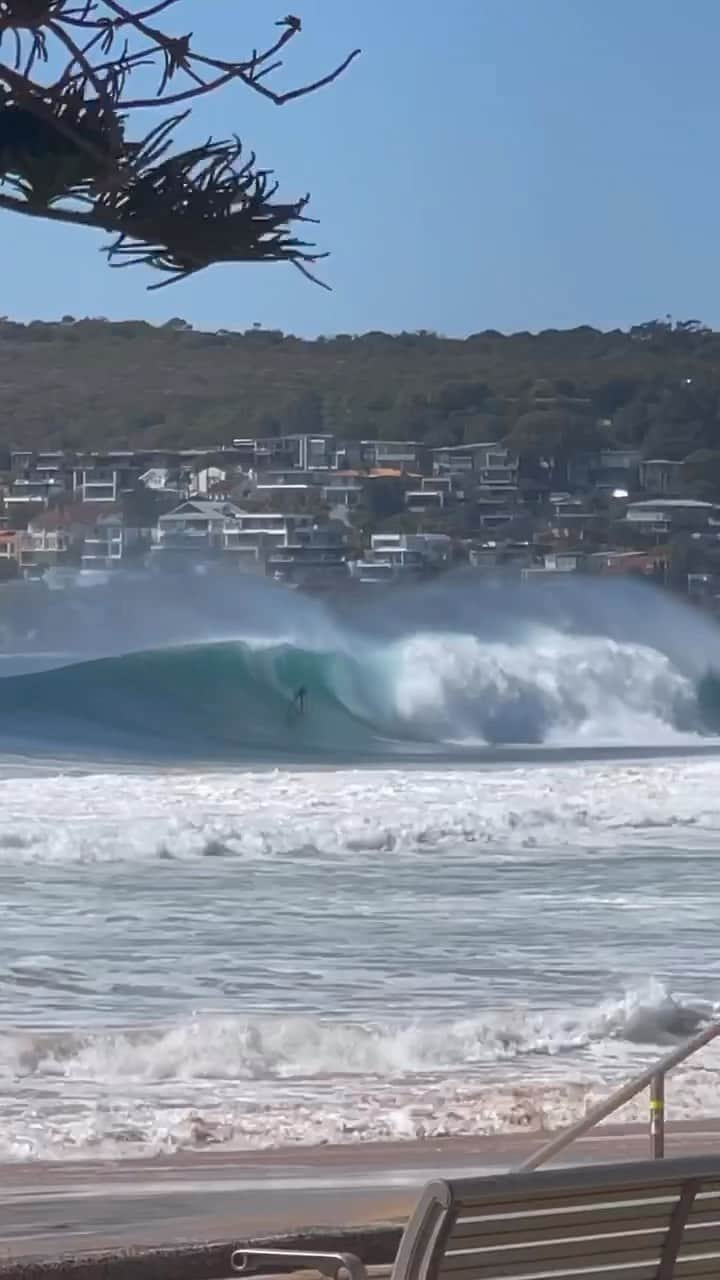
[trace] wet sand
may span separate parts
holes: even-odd
[[[544,1142],[536,1135],[520,1135],[312,1148],[265,1152],[235,1152],[217,1148],[139,1161],[15,1164],[0,1167],[0,1257],[4,1271],[9,1263],[170,1246],[175,1249],[212,1242],[239,1242],[313,1228],[364,1227],[377,1224],[403,1224],[416,1201],[419,1188],[432,1177],[516,1167]],[[561,1158],[560,1163],[608,1162],[649,1158],[649,1140],[646,1128],[605,1126],[577,1143]],[[706,1153],[720,1149],[719,1120],[690,1122],[668,1127],[667,1155]],[[387,1250],[397,1234],[385,1233]]]

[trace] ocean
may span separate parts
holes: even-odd
[[[197,575],[148,580],[117,577],[109,587],[12,592],[3,616],[5,657],[0,658],[0,1160],[119,1158],[218,1146],[239,1149],[542,1129],[570,1122],[616,1083],[698,1028],[720,1009],[720,744],[714,735],[717,626],[687,606],[642,586],[555,582],[541,588],[486,585],[466,575],[421,588],[324,603],[252,578]],[[720,1049],[711,1046],[674,1075],[667,1088],[670,1118],[720,1114]],[[304,716],[292,711],[292,694],[301,683],[309,691]],[[644,1118],[647,1099],[639,1099],[623,1118]]]

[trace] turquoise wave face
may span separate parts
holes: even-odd
[[[720,733],[720,676],[715,670],[709,669],[698,683],[697,688],[698,705],[700,724],[705,731],[711,733]]]
[[[360,684],[355,662],[349,657],[283,646],[254,648],[239,642],[168,648],[94,660],[0,680],[0,732],[4,738],[20,735],[55,746],[63,742],[80,746],[96,743],[195,757],[205,754],[244,752],[295,754],[370,751],[381,745],[382,728],[350,710],[335,690],[339,682],[351,690]],[[303,712],[294,702],[294,693],[302,687],[308,691]]]

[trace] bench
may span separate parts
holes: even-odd
[[[566,1168],[433,1181],[426,1187],[405,1230],[392,1270],[392,1280],[670,1280],[720,1280],[720,1155],[660,1161]],[[290,1252],[237,1247],[232,1254],[232,1271],[242,1274],[313,1270],[337,1280],[345,1274],[352,1280],[367,1280],[366,1268],[358,1256],[340,1253]]]

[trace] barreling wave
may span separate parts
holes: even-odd
[[[566,636],[544,627],[516,642],[487,640],[457,632],[425,631],[382,641],[358,637],[332,649],[251,640],[166,647],[66,665],[0,680],[0,733],[5,744],[22,738],[52,744],[120,746],[192,757],[250,753],[284,757],[360,757],[497,744],[670,742],[677,733],[710,732],[718,701],[711,677],[697,685],[657,649],[604,637]],[[293,692],[302,686],[309,692],[304,715],[293,706]]]
[[[358,677],[358,666],[350,657],[296,648],[287,644],[264,646],[238,642],[169,647],[66,665],[47,671],[7,678],[0,683],[0,713],[4,735],[16,733],[53,742],[70,741],[136,746],[190,756],[248,750],[263,752],[286,751],[289,755],[338,750],[353,752],[369,749],[378,733],[369,707],[362,715],[361,698],[353,699],[351,691]],[[293,692],[303,684],[312,694],[307,716],[301,716],[293,704]],[[350,691],[347,704],[339,690],[344,686]],[[348,704],[357,700],[357,712]]]
[[[717,625],[664,594],[631,584],[551,583],[542,588],[485,584],[477,576],[451,577],[412,592],[371,593],[337,608],[256,578],[193,575],[179,583],[148,575],[139,584],[118,574],[108,588],[9,596],[6,631],[24,639],[0,670],[0,745],[12,751],[18,741],[84,752],[94,747],[185,757],[364,758],[433,753],[439,755],[496,745],[666,745],[679,735],[713,733],[720,725],[720,681],[712,674],[717,648]],[[293,693],[302,685],[309,691],[305,715],[293,711]]]

